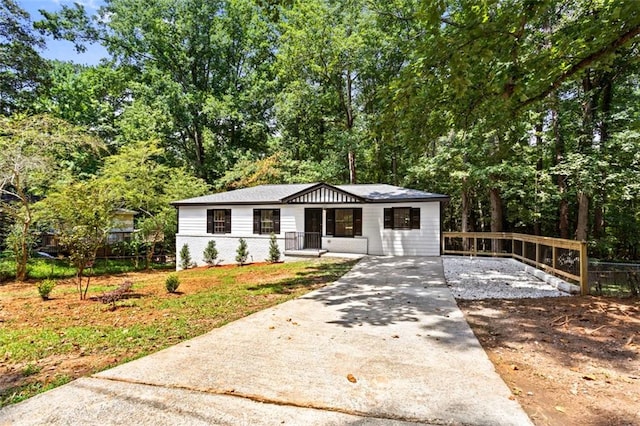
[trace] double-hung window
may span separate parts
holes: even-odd
[[[208,209],[207,212],[207,233],[216,234],[220,234],[231,233],[231,209]]]
[[[337,208],[335,209],[327,209],[326,214],[326,234],[338,237],[347,237],[362,236],[362,208]]]
[[[253,233],[256,234],[272,234],[270,233],[279,234],[280,232],[280,209],[253,209]]]
[[[420,208],[402,207],[397,207],[393,208],[384,208],[384,229],[420,229]]]

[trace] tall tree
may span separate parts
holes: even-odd
[[[0,114],[9,115],[18,111],[24,111],[30,109],[30,105],[47,79],[47,63],[38,55],[38,50],[44,46],[44,40],[35,33],[32,28],[29,14],[19,7],[15,0],[0,0]]]
[[[101,144],[81,130],[61,120],[44,115],[30,117],[17,115],[12,117],[0,117],[0,192],[3,196],[0,207],[10,218],[15,229],[14,234],[17,238],[16,276],[18,280],[25,280],[27,272],[26,268],[30,249],[29,245],[30,233],[34,220],[33,203],[43,197],[48,187],[54,183],[61,173],[70,172],[77,173],[82,166],[83,160],[92,157]]]
[[[285,138],[283,144],[305,145],[325,155],[329,152],[339,153],[346,168],[349,183],[357,183],[357,158],[363,158],[363,150],[371,140],[373,131],[367,131],[368,125],[366,115],[376,112],[378,106],[376,97],[390,79],[396,75],[389,68],[396,69],[397,75],[398,62],[393,63],[390,58],[393,47],[385,38],[384,31],[378,26],[376,15],[367,2],[355,0],[346,1],[317,0],[295,2],[292,8],[284,12],[281,38],[278,54],[278,67],[284,86],[279,105],[279,117],[282,121]]]
[[[130,144],[122,148],[118,154],[108,157],[97,181],[100,187],[109,189],[113,195],[115,205],[137,210],[137,227],[140,231],[136,237],[146,246],[146,266],[149,267],[157,245],[174,233],[177,221],[175,208],[170,205],[171,201],[202,195],[207,192],[208,187],[204,181],[191,175],[183,168],[168,166],[165,162],[166,152],[158,147],[156,141],[150,140]]]
[[[87,39],[100,39],[119,64],[128,66],[137,71],[138,86],[133,87],[132,95],[135,100],[152,106],[160,102],[170,115],[172,126],[164,136],[163,142],[201,177],[211,181],[220,176],[239,151],[263,147],[270,132],[270,121],[272,81],[271,66],[273,55],[273,27],[258,5],[251,0],[163,0],[151,2],[144,0],[110,0],[100,9],[97,28],[91,24],[80,5],[73,8],[65,7],[57,14],[48,14],[46,21],[38,24],[55,36],[81,42]]]

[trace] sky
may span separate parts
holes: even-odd
[[[49,59],[55,59],[89,65],[95,65],[99,63],[100,59],[108,57],[108,53],[104,47],[97,45],[87,46],[86,52],[80,54],[76,52],[72,43],[65,41],[58,41],[51,38],[46,38],[47,48],[40,53],[43,57]],[[74,0],[17,0],[18,5],[30,14],[32,21],[37,21],[43,19],[38,10],[43,9],[47,11],[58,11],[64,5],[73,6]],[[100,6],[104,3],[103,0],[75,0],[75,2],[83,4],[86,10],[89,14],[94,14]]]

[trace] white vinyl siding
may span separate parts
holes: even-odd
[[[202,253],[209,240],[215,240],[224,263],[234,263],[235,252],[240,236],[247,241],[252,261],[259,262],[264,261],[268,255],[269,234],[259,235],[253,234],[253,209],[280,209],[280,232],[278,239],[280,250],[285,251],[285,232],[304,232],[304,208],[323,208],[322,231],[322,248],[336,252],[347,252],[377,255],[414,256],[440,256],[440,202],[432,202],[378,203],[271,205],[235,205],[179,206],[179,227],[176,239],[176,246],[178,253],[184,242],[189,244],[191,255],[195,262],[202,265]],[[326,235],[326,212],[327,208],[362,208],[362,237],[335,237]],[[384,229],[384,208],[403,207],[420,208],[420,229]],[[206,209],[231,209],[231,234],[218,235],[206,233]]]
[[[280,216],[281,230],[280,235],[284,236],[284,232],[298,231],[301,232],[304,230],[304,206],[262,205],[258,206],[248,205],[218,205],[214,206],[179,206],[179,224],[178,235],[191,236],[212,236],[206,233],[206,211],[212,209],[231,209],[231,234],[226,234],[231,237],[249,237],[253,236],[269,238],[268,234],[261,236],[253,234],[253,209],[280,209]]]
[[[369,254],[376,255],[417,256],[440,256],[440,202],[428,202],[410,203],[384,203],[367,205],[367,209],[363,209],[363,236],[369,237]],[[384,208],[392,208],[405,207],[420,208],[420,229],[384,229]]]

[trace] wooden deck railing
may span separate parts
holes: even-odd
[[[579,283],[583,295],[589,294],[587,246],[586,242],[564,239],[513,233],[467,232],[443,232],[442,245],[442,254],[450,254],[480,256],[510,257],[526,263],[553,275]]]

